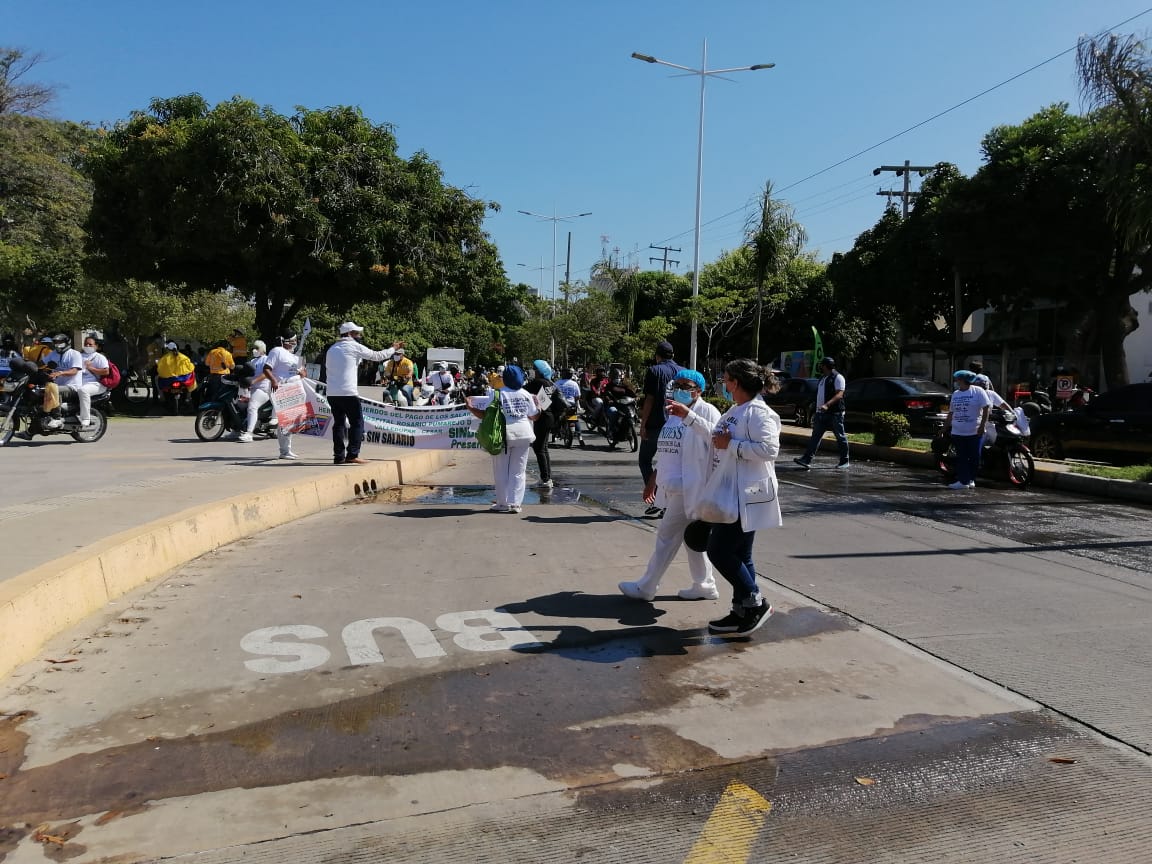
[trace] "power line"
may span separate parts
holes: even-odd
[[[826,173],[926,125],[1016,80],[1076,50],[1076,44],[1041,62],[938,113],[879,142],[861,150],[803,178],[776,190],[778,194],[800,185]],[[1112,26],[1098,31],[1097,36],[1105,34],[1117,29],[1152,12],[1152,6]],[[745,210],[745,205],[702,223],[706,225]],[[691,233],[693,228],[664,239],[661,243],[666,243]]]

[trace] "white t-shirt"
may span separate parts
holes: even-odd
[[[682,452],[682,442],[687,430],[679,416],[669,413],[668,418],[658,435],[656,453],[659,483],[667,489],[674,490],[680,489],[683,485]]]
[[[957,390],[952,393],[950,404],[951,422],[951,434],[959,436],[972,436],[977,434],[983,408],[991,405],[991,398],[981,387],[971,386],[966,390]]]
[[[108,360],[100,352],[96,352],[89,355],[84,355],[85,367],[82,376],[83,385],[93,384],[94,383],[104,386],[104,379],[87,370],[87,366],[91,366],[97,369],[104,370],[108,369],[109,365]]]
[[[563,394],[570,405],[578,404],[580,396],[580,388],[578,383],[571,379],[563,379],[556,382],[556,388]]]
[[[265,359],[264,368],[269,369],[278,383],[299,375],[299,369],[303,365],[300,357],[293,354],[287,349],[282,346],[277,346],[270,351]]]
[[[254,392],[259,390],[270,391],[270,383],[267,378],[263,377],[263,371],[268,359],[268,355],[263,354],[259,356],[251,358],[247,361],[254,371],[250,392]]]
[[[428,375],[428,384],[438,392],[450,390],[455,382],[451,373],[447,371],[434,371]]]
[[[68,348],[62,355],[55,350],[48,354],[45,360],[45,364],[55,362],[57,370],[74,370],[73,374],[61,375],[53,380],[59,386],[68,386],[78,391],[83,383],[83,355],[74,348]]]
[[[537,404],[532,394],[522,389],[513,390],[506,387],[496,393],[500,399],[506,423],[506,440],[510,442],[526,441],[530,442],[535,439],[533,424],[529,418],[535,416],[538,412]],[[473,397],[472,406],[482,411],[490,404],[493,397]]]

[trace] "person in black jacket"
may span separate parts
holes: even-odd
[[[536,485],[543,488],[552,488],[554,484],[551,475],[550,455],[548,447],[555,424],[554,405],[557,399],[562,399],[552,380],[552,369],[546,361],[536,359],[533,364],[535,371],[533,379],[524,385],[524,390],[533,395],[540,410],[533,424],[534,439],[532,447],[536,457],[541,478]]]

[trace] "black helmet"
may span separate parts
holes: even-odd
[[[64,333],[57,333],[52,339],[54,346],[59,350],[65,350],[71,347],[72,343],[71,337]]]

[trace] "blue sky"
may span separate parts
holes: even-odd
[[[739,244],[748,206],[768,179],[791,202],[821,258],[846,248],[880,216],[885,200],[875,194],[879,188],[901,188],[893,175],[871,176],[879,164],[955,162],[966,174],[979,168],[981,136],[998,124],[1016,123],[1053,101],[1079,105],[1073,52],[839,167],[827,168],[1074,46],[1078,37],[1138,16],[1119,30],[1144,36],[1152,27],[1148,0],[971,0],[965,3],[829,0],[825,2],[639,0],[552,2],[518,0],[394,2],[390,0],[200,0],[196,4],[145,0],[0,0],[0,42],[47,55],[37,77],[61,87],[54,114],[77,121],[114,122],[158,97],[197,91],[213,103],[238,94],[289,114],[295,106],[358,105],[372,121],[394,124],[402,153],[423,149],[442,166],[446,181],[502,206],[486,223],[512,279],[551,288],[553,225],[518,213],[593,214],[558,226],[560,275],[568,230],[573,231],[572,279],[583,279],[603,251],[648,268],[651,244],[679,247],[677,272],[688,272],[692,259],[699,79],[629,58],[633,50],[696,68],[707,38],[709,69],[775,62],[775,69],[742,73],[708,84],[705,123],[702,263]]]

